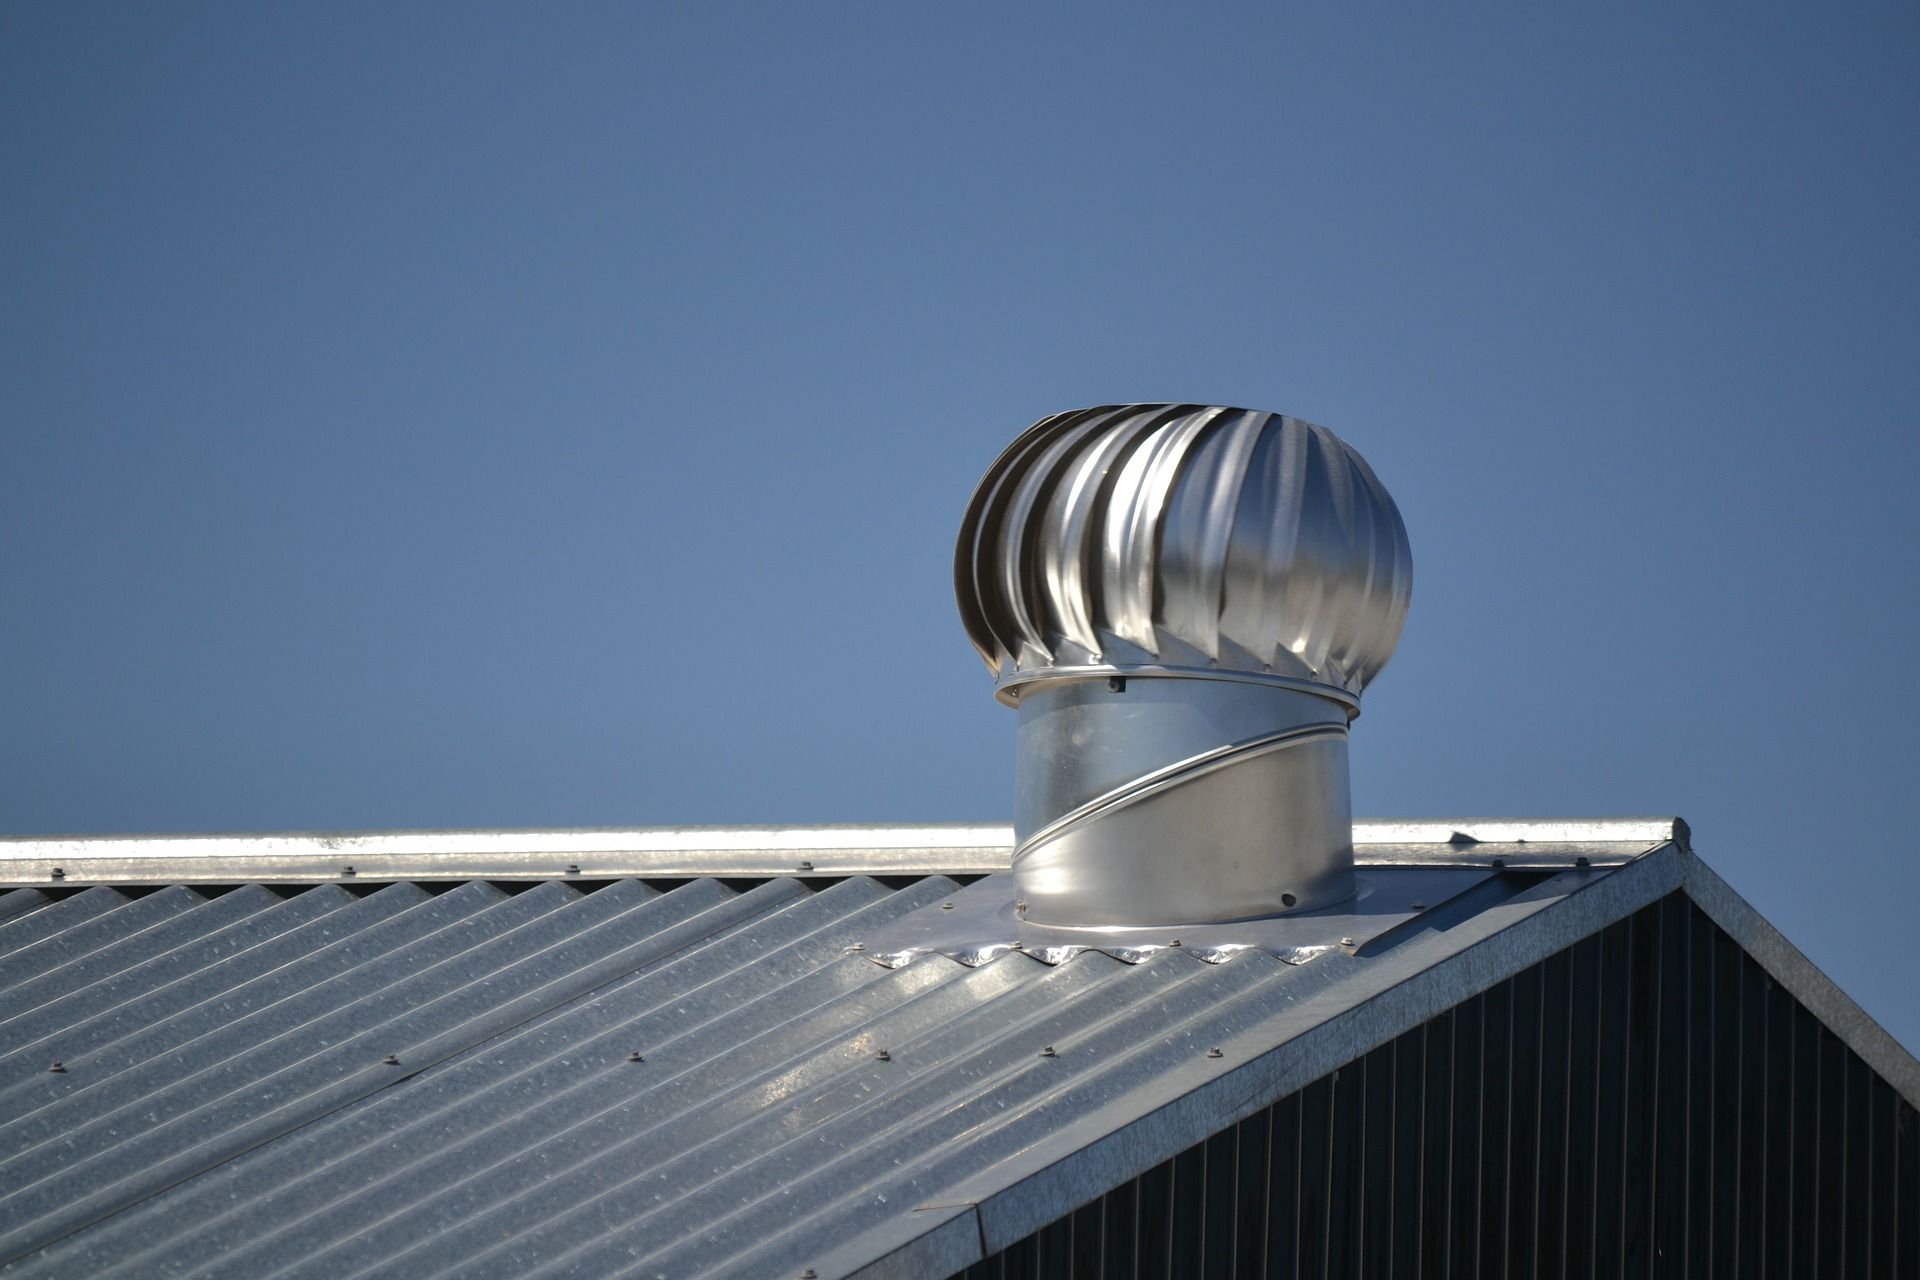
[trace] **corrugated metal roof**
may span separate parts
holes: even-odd
[[[1373,947],[1293,966],[1256,951],[1216,964],[1166,950],[1135,966],[1092,951],[1053,967],[1014,953],[972,969],[934,953],[891,971],[845,949],[878,927],[955,892],[952,878],[574,883],[367,886],[25,890],[0,895],[0,1252],[6,1275],[609,1275],[946,1273],[994,1250],[1554,950],[1687,882],[1689,858],[1674,844],[1617,870],[1508,871]]]

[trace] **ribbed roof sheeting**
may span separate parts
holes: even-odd
[[[1356,697],[1387,663],[1402,631],[1411,593],[1413,561],[1398,507],[1360,454],[1328,429],[1276,414],[1220,406],[1139,404],[1086,409],[1045,418],[1019,437],[990,468],[974,493],[956,548],[956,586],[961,613],[975,647],[1000,679],[1053,668],[1200,668],[1304,680]]]
[[[1009,1244],[1414,1025],[1683,885],[1914,1101],[1920,1067],[1672,842],[1621,866],[1502,872],[1353,952],[1292,966],[1255,950],[1214,965],[1171,947],[1134,966],[1093,951],[1051,967],[1017,952],[972,969],[934,953],[889,970],[847,949],[909,911],[939,911],[953,879],[543,882],[516,893],[482,880],[434,891],[421,885],[57,890],[0,893],[0,1275],[23,1276],[605,1276],[947,1274]]]
[[[815,891],[789,879],[739,889],[700,879],[662,893],[633,880],[590,891],[551,881],[512,895],[479,881],[438,893],[404,882],[358,896],[327,884],[282,897],[256,885],[217,893],[174,887],[135,897],[100,887],[52,900],[32,889],[0,897],[0,1252],[11,1275],[566,1276],[784,1273],[867,1230],[892,1225],[1032,1141],[1039,1111],[1053,1131],[1285,1004],[1303,972],[1255,952],[1215,966],[1174,951],[1133,967],[1094,953],[1052,968],[1018,954],[972,969],[935,955],[891,971],[844,950],[873,925],[951,894],[953,881],[934,876],[895,890],[861,877]]]

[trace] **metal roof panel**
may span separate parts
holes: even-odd
[[[284,898],[265,889],[23,891],[0,898],[0,939],[47,962],[15,968],[16,986],[49,998],[0,1008],[0,1272],[6,1274],[369,1276],[845,1273],[934,1274],[972,1262],[1555,950],[1689,882],[1694,860],[1671,840],[1621,866],[1574,867],[1509,823],[1496,847],[1536,846],[1537,870],[1511,869],[1370,944],[1292,964],[1253,950],[1216,964],[1170,948],[1132,964],[1092,951],[1053,966],[1014,952],[973,968],[934,953],[889,970],[850,948],[914,911],[939,908],[959,887],[951,877],[542,882],[512,893],[482,880],[432,892],[414,884],[313,885]],[[1430,866],[1492,858],[1455,824],[1399,824],[1389,845]],[[1800,982],[1844,1024],[1850,1001]],[[1749,921],[1756,955],[1794,962]],[[1565,847],[1592,847],[1596,830],[1576,823]]]

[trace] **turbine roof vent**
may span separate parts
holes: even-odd
[[[962,527],[956,554],[956,588],[968,635],[997,678],[1000,699],[1014,705],[1024,683],[1070,673],[1197,675],[1311,686],[1357,710],[1357,697],[1389,660],[1403,627],[1411,591],[1411,554],[1399,510],[1364,459],[1330,430],[1281,415],[1221,406],[1139,404],[1085,409],[1043,418],[1006,449],[978,485]]]

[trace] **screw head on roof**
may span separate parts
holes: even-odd
[[[383,1065],[391,1065],[395,1066],[400,1065],[400,1060],[395,1054],[389,1053],[382,1058]]]
[[[50,874],[52,879],[57,880],[61,880],[65,878],[65,872],[63,868],[59,867],[52,867]]]
[[[1206,1056],[1211,1059],[1219,1059],[1224,1057],[1223,1051],[1217,1047],[1209,1049]]]
[[[890,1052],[885,1049],[877,1051],[876,1060],[883,1062],[888,1062],[892,1061]]]
[[[1047,1045],[1041,1050],[1039,1056],[1043,1058],[1055,1058],[1058,1056],[1053,1046]]]
[[[61,1061],[55,1059],[48,1068],[49,1073],[63,1074],[67,1072],[67,1069]]]
[[[626,1061],[630,1063],[640,1063],[644,1061],[642,1054],[637,1051],[632,1051],[627,1054]]]

